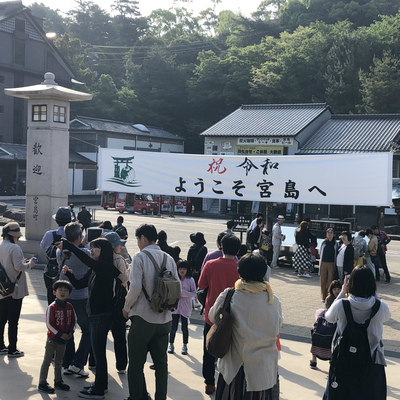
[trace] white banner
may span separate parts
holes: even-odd
[[[291,203],[359,205],[387,206],[392,204],[392,167],[393,157],[392,153],[374,153],[301,156],[248,156],[202,155],[144,152],[113,149],[100,149],[98,161],[99,166],[98,177],[100,191],[132,192],[195,197]]]

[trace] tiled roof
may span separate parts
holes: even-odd
[[[70,130],[77,131],[91,131],[104,132],[128,134],[146,136],[153,138],[161,138],[179,140],[184,140],[184,138],[166,131],[159,127],[145,126],[138,124],[129,123],[82,116],[78,116],[70,122]]]
[[[2,143],[0,143],[0,160],[26,160],[26,144],[3,143]]]
[[[399,137],[400,127],[400,114],[341,115],[337,114],[332,116],[297,152],[297,154],[322,154],[345,153],[374,152],[379,152],[390,151],[392,141],[397,141]]]
[[[0,143],[0,160],[15,160],[26,161],[27,155],[27,145],[25,144],[4,143]],[[95,162],[87,158],[72,150],[69,150],[69,162],[71,163],[84,164],[95,165]]]
[[[238,109],[203,132],[202,131],[201,136],[234,136],[238,137],[249,136],[265,136],[294,137],[299,133],[313,121],[329,107],[326,103],[310,103],[308,104],[273,104],[251,105],[243,105]]]

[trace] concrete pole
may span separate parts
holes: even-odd
[[[70,102],[91,100],[93,95],[76,91],[59,86],[55,81],[55,75],[49,72],[44,75],[45,80],[41,84],[32,86],[5,90],[6,95],[28,99],[27,161],[26,168],[26,203],[25,234],[26,240],[40,241],[47,230],[56,229],[57,225],[51,216],[61,207],[66,207],[68,203],[68,177],[69,155],[69,124]]]

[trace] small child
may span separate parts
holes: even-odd
[[[41,367],[39,380],[38,391],[45,392],[51,394],[55,393],[55,389],[48,384],[47,379],[49,367],[54,355],[55,384],[55,388],[66,391],[70,390],[70,386],[63,382],[61,373],[62,361],[67,341],[71,338],[75,329],[76,321],[76,316],[73,306],[67,300],[72,290],[72,286],[69,281],[63,280],[58,280],[53,285],[53,293],[57,299],[48,306],[46,313],[47,337],[44,359]]]
[[[191,276],[191,269],[189,263],[185,259],[177,262],[177,267],[181,285],[181,298],[178,303],[177,309],[172,312],[172,323],[170,335],[170,344],[168,348],[168,353],[173,354],[174,352],[174,341],[180,317],[183,336],[183,346],[181,352],[182,355],[187,355],[188,351],[187,347],[189,334],[188,331],[188,321],[190,317],[192,308],[192,299],[196,294],[196,287],[194,279]]]
[[[327,297],[325,303],[326,309],[318,309],[315,316],[316,322],[312,331],[312,344],[310,352],[312,353],[312,359],[310,362],[310,368],[315,369],[317,368],[317,357],[322,360],[330,360],[331,356],[331,345],[334,333],[336,329],[336,324],[327,323],[324,316],[327,309],[328,310],[341,291],[342,285],[338,279],[331,282],[328,291],[329,295]],[[323,330],[323,332],[318,332],[319,328]]]

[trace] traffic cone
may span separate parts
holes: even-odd
[[[194,205],[192,205],[192,209],[191,213],[194,214],[195,213],[195,209]]]
[[[296,213],[295,216],[295,223],[298,223],[299,221],[299,213]]]

